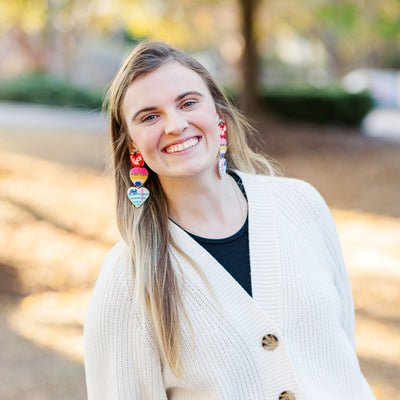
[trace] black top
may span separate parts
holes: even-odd
[[[245,222],[241,229],[230,237],[219,239],[212,239],[200,237],[188,232],[187,233],[212,255],[237,281],[247,292],[252,297],[250,270],[249,242],[248,237],[248,216]],[[246,194],[240,177],[232,172],[230,172],[231,175],[235,180],[246,198]]]

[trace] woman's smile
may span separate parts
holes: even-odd
[[[180,154],[184,151],[189,149],[192,148],[198,144],[201,139],[201,137],[195,136],[197,137],[192,137],[184,140],[177,143],[171,144],[164,148],[163,152],[165,152],[169,154]]]

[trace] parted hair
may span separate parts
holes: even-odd
[[[254,152],[248,145],[248,139],[254,132],[253,128],[237,109],[231,105],[227,97],[204,67],[189,55],[160,41],[142,41],[132,51],[125,60],[112,82],[107,94],[107,106],[110,122],[113,159],[113,170],[116,188],[116,209],[118,228],[129,249],[134,285],[135,301],[147,314],[150,319],[162,356],[174,374],[180,376],[184,371],[181,358],[181,341],[180,318],[187,318],[182,301],[179,277],[174,269],[170,250],[173,246],[183,255],[186,249],[177,249],[168,230],[169,221],[168,202],[157,175],[149,169],[149,175],[146,185],[151,195],[141,207],[135,208],[127,197],[127,190],[131,185],[129,155],[130,149],[134,145],[128,131],[122,109],[125,94],[129,86],[138,78],[150,73],[168,62],[175,61],[199,74],[206,84],[214,101],[217,112],[226,123],[228,147],[225,157],[229,168],[247,172],[274,175],[274,169],[271,163],[264,157]],[[199,268],[192,262],[201,276],[205,279]]]

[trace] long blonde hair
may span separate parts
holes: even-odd
[[[227,136],[228,146],[226,156],[228,168],[250,173],[273,174],[274,170],[271,164],[262,156],[252,151],[247,143],[248,137],[254,133],[253,129],[243,116],[231,105],[226,96],[203,66],[189,55],[164,43],[155,41],[142,41],[126,59],[113,81],[108,92],[108,109],[111,126],[114,172],[117,196],[117,222],[122,237],[129,246],[135,283],[135,291],[136,301],[147,309],[162,355],[176,375],[182,374],[180,319],[179,314],[181,310],[185,316],[177,277],[171,262],[170,247],[173,243],[168,228],[168,202],[157,175],[149,169],[149,175],[146,185],[151,194],[147,201],[138,210],[131,204],[127,196],[127,190],[131,185],[129,173],[131,167],[129,163],[129,146],[131,141],[122,112],[122,105],[127,88],[140,76],[150,73],[169,61],[176,61],[199,74],[206,84],[214,100],[217,112],[222,116],[227,126]]]

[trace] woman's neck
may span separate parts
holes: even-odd
[[[228,173],[222,180],[217,175],[209,177],[172,180],[168,179],[160,179],[162,185],[168,200],[170,213],[170,219],[184,229],[196,235],[209,238],[222,238],[230,236],[238,231],[245,222],[247,214],[247,202],[235,181]]]

